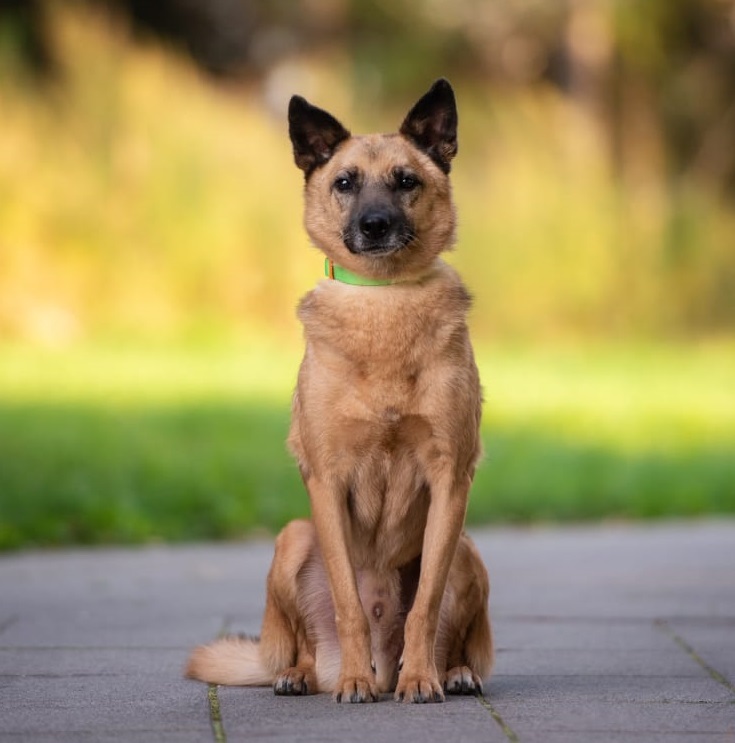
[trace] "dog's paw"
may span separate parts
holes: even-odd
[[[447,671],[446,677],[444,683],[444,689],[448,694],[467,695],[475,695],[482,694],[483,689],[481,680],[468,666],[457,666]]]
[[[407,703],[421,703],[444,702],[444,694],[436,676],[424,675],[409,675],[402,673],[399,678],[394,697],[396,701]]]
[[[294,696],[305,695],[316,692],[316,680],[313,674],[297,667],[292,667],[287,669],[278,676],[273,687],[275,695],[288,696]]]
[[[356,703],[377,702],[379,697],[378,689],[374,679],[370,679],[363,677],[354,677],[350,678],[340,677],[335,687],[333,695],[334,701],[341,703]]]

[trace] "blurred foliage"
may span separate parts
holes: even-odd
[[[99,336],[187,338],[237,333],[295,335],[293,304],[319,275],[320,260],[308,249],[300,224],[299,175],[291,162],[283,111],[290,94],[298,91],[331,110],[355,130],[392,128],[436,74],[449,74],[458,89],[461,121],[460,156],[453,174],[461,218],[458,263],[477,298],[473,322],[477,338],[529,338],[571,336],[685,336],[730,333],[735,325],[735,2],[731,0],[560,0],[552,3],[535,0],[301,0],[297,2],[144,0],[0,0],[0,336],[54,343]]]
[[[735,0],[275,0],[0,0],[0,546],[234,536],[306,513],[306,498],[283,444],[299,346],[294,304],[320,278],[322,263],[301,228],[301,175],[293,165],[284,113],[294,91],[332,111],[355,131],[394,129],[410,106],[438,74],[452,78],[460,105],[460,153],[452,174],[460,214],[459,249],[452,256],[476,297],[472,319],[488,401],[484,420],[488,463],[478,474],[468,518],[476,521],[671,516],[735,512],[735,407],[733,343],[700,343],[734,334],[735,315]],[[593,350],[562,351],[566,339],[593,341]],[[648,342],[653,338],[676,342],[664,351]],[[526,341],[555,341],[524,352]],[[625,340],[601,349],[597,341]]]

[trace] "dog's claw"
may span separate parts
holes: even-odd
[[[378,701],[378,696],[377,689],[373,680],[361,677],[361,678],[342,680],[338,681],[333,696],[334,700],[339,703],[366,703]]]
[[[447,693],[457,695],[481,695],[483,689],[481,680],[468,666],[458,666],[448,670],[444,683],[444,688]]]
[[[422,704],[425,703],[439,703],[444,701],[444,693],[436,678],[417,676],[412,678],[406,679],[400,679],[394,697],[396,701]]]
[[[274,694],[281,696],[297,696],[309,694],[308,672],[305,672],[297,667],[286,670],[277,678],[273,686]]]

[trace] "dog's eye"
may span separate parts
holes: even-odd
[[[334,183],[334,187],[338,192],[343,193],[350,193],[353,189],[353,180],[346,176],[341,176],[336,179]]]
[[[420,184],[417,178],[409,174],[403,174],[398,177],[398,187],[403,191],[412,191]]]

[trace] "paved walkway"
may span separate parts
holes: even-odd
[[[306,698],[276,698],[269,689],[213,688],[183,679],[180,674],[188,648],[215,636],[223,627],[258,632],[272,545],[268,542],[206,546],[17,554],[0,557],[0,741],[8,741],[272,741],[349,741],[386,740],[455,743],[465,741],[563,743],[644,742],[735,743],[735,522],[678,525],[482,531],[475,534],[493,579],[491,602],[498,649],[496,671],[486,688],[486,699],[451,698],[443,705],[404,706],[388,701],[372,705],[336,705],[325,695]]]

